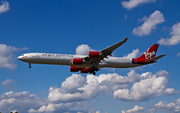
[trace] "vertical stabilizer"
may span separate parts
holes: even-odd
[[[155,57],[157,50],[159,46],[159,44],[153,44],[147,51],[143,53],[140,57],[136,58],[133,59],[133,63],[148,63],[146,61],[151,59]]]

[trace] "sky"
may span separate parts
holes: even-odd
[[[180,69],[180,15],[179,0],[52,0],[1,0],[0,5],[0,112],[5,113],[13,112],[26,113],[180,113]],[[104,68],[98,71],[96,75],[69,72],[69,66],[32,64],[32,68],[28,69],[28,64],[18,60],[17,57],[24,53],[38,52],[43,53],[74,54],[87,54],[89,50],[94,50],[98,51],[103,49],[125,39],[128,36],[127,42],[113,52],[113,56],[117,57],[132,58],[138,57],[144,52],[153,44],[160,44],[156,55],[167,54],[156,63],[135,68],[125,69]]]

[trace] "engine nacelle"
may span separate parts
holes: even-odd
[[[79,58],[73,58],[72,64],[77,65],[82,65],[83,63],[83,59]]]
[[[79,72],[80,68],[78,67],[70,66],[70,72]]]
[[[89,58],[99,58],[100,57],[100,53],[96,51],[89,51]]]
[[[80,72],[83,73],[89,73],[89,68],[82,68]]]

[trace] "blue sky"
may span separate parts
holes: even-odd
[[[18,111],[22,113],[109,113],[162,113],[180,113],[180,82],[179,70],[180,64],[180,9],[179,7],[180,1],[176,0],[143,0],[139,1],[135,0],[73,0],[46,0],[41,1],[33,0],[3,0],[0,4],[0,81],[0,111],[6,113],[13,111]],[[157,63],[136,68],[126,69],[113,69],[109,68],[100,70],[94,77],[94,75],[69,72],[69,66],[49,65],[41,65],[33,64],[31,69],[28,68],[28,64],[20,61],[16,57],[24,53],[35,52],[55,53],[64,54],[85,54],[89,49],[101,50],[128,37],[128,41],[119,48],[114,51],[113,55],[119,57],[138,57],[154,43],[160,44],[157,55],[168,54]],[[78,49],[83,49],[83,53],[78,53]]]

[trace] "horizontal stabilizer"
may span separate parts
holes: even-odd
[[[146,60],[147,63],[151,63],[155,62],[159,59],[167,55],[165,54],[163,55],[161,55],[148,60]]]

